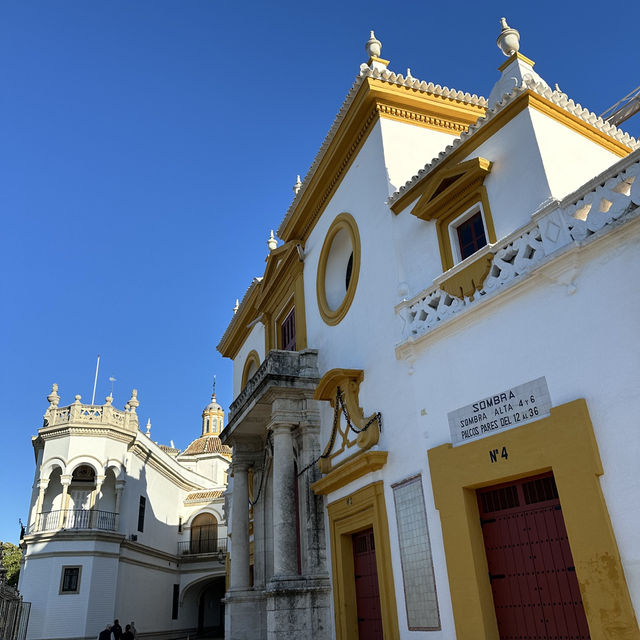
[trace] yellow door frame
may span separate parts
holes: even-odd
[[[458,640],[495,640],[499,639],[475,489],[549,471],[554,474],[591,637],[604,640],[640,640],[640,634],[628,590],[616,542],[599,480],[603,470],[586,402],[581,399],[551,409],[550,417],[458,447],[447,444],[429,450],[428,455],[436,508],[440,513],[454,617]],[[489,452],[500,452],[493,462]]]
[[[389,640],[399,638],[397,613],[386,508],[385,503],[383,481],[378,481],[370,484],[347,496],[329,504],[328,508],[333,579],[333,587],[336,633],[337,640],[353,640],[358,638],[358,629],[352,539],[352,534],[373,527],[376,552],[376,562],[384,639]]]

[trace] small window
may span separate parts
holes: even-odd
[[[138,519],[138,528],[139,533],[144,531],[144,521],[146,505],[146,497],[140,496],[139,508]]]
[[[81,566],[64,566],[62,570],[60,588],[60,594],[78,594],[80,589],[80,584]]]
[[[288,314],[282,323],[281,328],[281,349],[291,351],[296,351],[295,321],[295,306]]]
[[[479,211],[456,226],[457,237],[460,259],[462,261],[474,253],[487,244],[487,243],[482,213]]]

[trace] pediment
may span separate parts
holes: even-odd
[[[482,185],[484,180],[491,170],[492,162],[482,157],[478,157],[448,167],[438,168],[434,171],[432,176],[419,184],[419,198],[411,212],[415,216],[424,220],[435,220],[444,216],[451,208],[452,204],[465,197],[468,192]]]

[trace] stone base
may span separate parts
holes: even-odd
[[[227,592],[224,599],[225,607],[225,640],[267,640],[267,627],[264,592],[251,590],[233,590]]]
[[[300,640],[304,638],[313,638],[313,640],[328,640],[332,637],[330,605],[331,589],[329,576],[306,577],[296,576],[283,576],[270,579],[264,594],[266,598],[267,640]]]

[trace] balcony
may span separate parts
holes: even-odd
[[[227,550],[227,537],[223,538],[200,538],[189,541],[178,542],[178,555],[181,556],[189,555],[190,556],[208,554],[217,554],[223,558]]]
[[[117,531],[117,513],[97,510],[69,509],[64,510],[56,510],[37,514],[35,522],[30,525],[28,529],[29,534],[40,532],[51,531],[62,529],[69,529]]]

